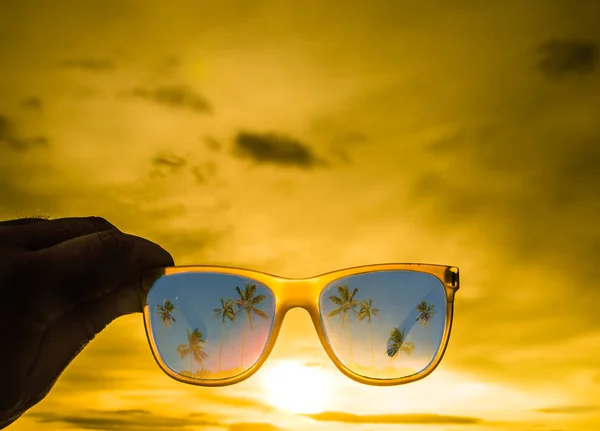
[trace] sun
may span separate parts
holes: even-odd
[[[332,381],[328,373],[314,366],[307,366],[295,361],[279,361],[265,370],[262,379],[262,385],[269,403],[279,409],[294,413],[318,413],[327,409],[331,400],[331,391]]]

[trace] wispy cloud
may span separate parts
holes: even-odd
[[[543,413],[554,414],[584,414],[596,412],[600,411],[600,406],[588,405],[567,405],[563,406],[555,406],[544,408],[537,409],[536,411]]]
[[[87,70],[92,71],[106,71],[111,70],[115,68],[114,62],[109,59],[103,58],[85,58],[81,59],[68,59],[61,62],[60,66],[67,68],[71,68]]]
[[[147,99],[159,104],[173,108],[185,108],[200,113],[208,114],[213,112],[213,108],[206,98],[197,93],[187,86],[179,85],[169,85],[167,86],[160,86],[153,89],[141,88],[135,88],[131,93],[136,97]]]
[[[237,396],[233,395],[231,396],[215,394],[216,393],[206,393],[202,395],[202,399],[208,402],[216,403],[224,406],[228,406],[238,408],[245,408],[263,412],[271,412],[275,410],[273,407],[257,399],[244,396]]]
[[[268,423],[256,422],[241,422],[239,423],[235,423],[227,425],[227,430],[230,431],[285,431],[281,428]]]
[[[239,157],[250,159],[258,163],[272,164],[289,167],[309,168],[319,166],[323,166],[324,162],[317,157],[308,145],[298,140],[282,134],[274,133],[264,133],[246,132],[244,131],[237,134],[235,141],[234,154]]]
[[[598,46],[595,40],[558,39],[552,39],[540,45],[539,50],[542,56],[541,60],[538,64],[539,69],[546,75],[554,78],[574,74],[585,74],[593,72],[596,69],[598,61]]]
[[[473,417],[454,416],[431,414],[386,414],[364,415],[359,415],[341,412],[325,412],[314,414],[306,414],[305,416],[319,421],[334,422],[370,424],[478,424],[482,422],[482,419]]]
[[[358,145],[363,144],[369,140],[366,135],[362,133],[354,131],[355,132],[349,132],[341,135],[332,141],[331,147],[332,153],[344,163],[350,163],[352,160],[351,155],[352,149]]]
[[[142,409],[133,409],[129,410],[92,410],[82,411],[79,415],[63,414],[52,412],[32,412],[25,415],[40,423],[53,424],[64,424],[83,429],[96,430],[101,429],[107,431],[120,431],[125,429],[129,431],[145,431],[149,429],[174,430],[193,430],[200,426],[223,426],[223,424],[207,416],[196,415],[185,417],[178,416],[176,417],[157,415]]]

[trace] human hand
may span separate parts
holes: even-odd
[[[0,292],[4,301],[0,318],[0,429],[6,427],[46,396],[66,367],[103,328],[119,316],[142,311],[141,301],[142,289],[140,281],[143,273],[154,268],[174,265],[171,255],[159,246],[145,239],[123,233],[104,219],[96,217],[46,220],[33,218],[0,222]]]

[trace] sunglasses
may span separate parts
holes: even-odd
[[[304,279],[290,279],[252,270],[215,266],[176,266],[153,271],[143,278],[144,292],[143,314],[147,337],[154,357],[161,369],[172,378],[181,382],[202,386],[224,386],[241,382],[256,373],[272,351],[286,312],[295,307],[301,307],[309,312],[322,346],[337,368],[348,377],[360,383],[379,386],[401,385],[425,378],[439,365],[447,346],[452,326],[454,296],[459,287],[459,271],[457,267],[423,264],[378,264],[344,269]]]

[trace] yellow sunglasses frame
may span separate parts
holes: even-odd
[[[246,380],[258,371],[269,356],[276,342],[285,314],[292,308],[303,308],[309,313],[321,344],[329,357],[338,369],[349,378],[360,383],[375,386],[390,386],[410,383],[428,376],[439,364],[447,348],[452,326],[455,293],[459,288],[459,268],[451,266],[411,263],[388,263],[359,266],[330,272],[309,278],[299,279],[285,278],[267,273],[252,270],[220,266],[177,266],[162,268],[151,272],[142,277],[143,299],[143,317],[147,338],[154,358],[161,369],[173,379],[185,383],[199,386],[214,387],[232,385]],[[338,360],[327,340],[322,325],[318,302],[322,290],[329,284],[345,277],[366,273],[391,270],[420,272],[434,276],[442,283],[446,294],[446,321],[441,346],[430,365],[419,373],[396,379],[379,379],[369,378],[353,372]],[[208,272],[235,275],[251,279],[271,289],[275,297],[275,314],[273,327],[261,356],[250,368],[235,376],[224,379],[201,379],[191,378],[174,372],[166,365],[158,353],[157,346],[154,341],[150,319],[151,311],[147,301],[147,295],[155,281],[160,277],[180,273],[206,273]]]

